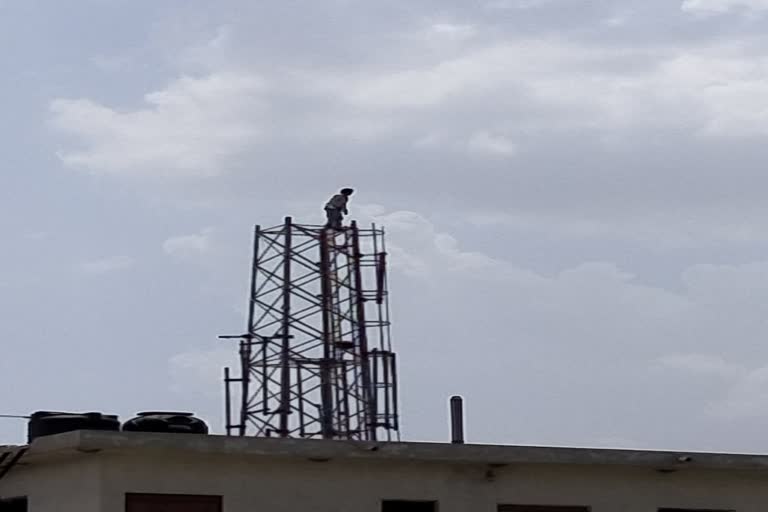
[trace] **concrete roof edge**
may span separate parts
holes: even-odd
[[[366,442],[240,437],[212,435],[166,434],[135,432],[80,431],[36,440],[32,448],[38,453],[71,449],[78,452],[119,451],[160,451],[192,454],[255,457],[272,457],[315,460],[344,459],[369,459],[419,462],[497,465],[536,464],[578,465],[604,465],[654,468],[661,470],[696,469],[744,470],[768,470],[768,455],[729,454],[723,453],[655,451],[616,449],[494,445],[405,442]]]
[[[34,456],[69,451],[76,449],[81,442],[83,434],[83,431],[73,431],[54,435],[39,437],[33,440],[29,447],[29,454]]]

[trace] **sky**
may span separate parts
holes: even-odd
[[[469,442],[766,453],[768,421],[768,175],[768,0],[223,0],[215,4],[199,0],[0,0],[1,124],[0,220],[5,242],[0,257],[0,414],[28,414],[36,410],[101,411],[127,418],[146,410],[192,410],[222,433],[222,367],[236,361],[236,348],[216,336],[243,331],[252,226],[278,224],[287,214],[304,223],[320,222],[324,202],[343,185],[356,188],[350,207],[352,218],[385,226],[388,234],[394,348],[399,353],[402,438],[414,441],[447,441],[447,398],[460,393],[466,400],[466,434]],[[0,443],[24,443],[24,421],[0,419]]]

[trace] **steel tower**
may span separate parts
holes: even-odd
[[[320,226],[295,224],[289,216],[282,225],[265,229],[255,227],[247,332],[242,335],[221,337],[239,339],[240,377],[232,376],[229,368],[225,369],[226,428],[228,435],[366,440],[399,439],[398,397],[396,356],[391,349],[384,230],[372,225],[370,229],[360,229],[354,221],[350,227],[337,231]],[[240,410],[233,419],[233,407]]]

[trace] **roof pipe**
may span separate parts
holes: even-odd
[[[451,431],[451,442],[454,444],[464,444],[464,423],[463,400],[462,396],[455,395],[450,398]]]

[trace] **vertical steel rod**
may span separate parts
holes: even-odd
[[[230,368],[226,366],[224,370],[225,392],[225,427],[227,436],[231,435],[231,402],[230,381],[231,383],[230,374]]]
[[[291,411],[290,394],[291,377],[290,370],[290,341],[291,319],[291,264],[292,230],[292,217],[286,217],[284,228],[284,250],[283,271],[282,325],[281,334],[282,338],[281,357],[281,366],[280,421],[280,436],[289,437],[289,415]]]
[[[384,368],[383,373],[384,373],[385,399],[385,414],[389,417],[391,410],[392,406],[391,401],[391,394],[392,390],[391,385],[391,353],[387,352],[386,357],[383,364]]]
[[[394,423],[393,429],[399,432],[399,419],[398,388],[397,363],[397,355],[394,353],[392,353],[391,361],[392,367],[391,366],[392,374],[392,411],[393,415]]]
[[[242,369],[241,372],[241,409],[239,429],[239,436],[245,436],[249,409],[248,404],[250,392],[250,388],[252,352],[252,338],[247,338],[240,341],[240,352]],[[251,270],[251,280],[247,333],[252,336],[256,309],[257,305],[255,301],[259,268],[259,247],[261,235],[261,229],[260,225],[256,225],[254,230],[253,251],[253,256]]]
[[[374,424],[375,411],[371,411],[372,401],[372,385],[369,364],[369,358],[367,338],[367,328],[365,318],[365,300],[363,294],[362,274],[360,265],[362,256],[360,248],[360,240],[358,226],[354,220],[351,224],[353,251],[353,258],[352,262],[354,277],[354,296],[356,308],[355,322],[357,326],[360,355],[360,361],[363,384],[364,416],[364,426],[368,431],[368,440],[376,440],[376,428]]]
[[[380,270],[377,266],[382,264],[386,265],[386,257],[382,260],[376,260],[377,268],[377,279],[380,271],[383,279],[381,284],[377,283],[377,299],[378,327],[378,348],[382,350],[390,350],[386,345],[385,328],[385,317],[383,307],[383,303],[386,296],[386,267]],[[387,254],[379,251],[379,234],[375,224],[371,224],[371,228],[373,244],[373,251],[376,258],[381,254]]]
[[[302,368],[301,364],[296,364],[296,381],[298,396],[299,433],[301,437],[305,437],[306,433],[304,404],[305,400],[303,389]]]
[[[343,393],[341,399],[345,412],[344,423],[344,427],[348,433],[352,427],[350,422],[351,418],[350,409],[350,400],[347,361],[341,361],[341,370],[342,374],[341,376]]]
[[[381,364],[380,352],[374,348],[371,352],[373,365],[373,384],[374,388],[373,393],[373,400],[372,409],[376,416],[376,420],[374,423],[376,429],[378,423],[379,407],[378,408],[380,390],[379,387],[379,372]],[[383,389],[386,394],[387,390],[386,387]]]
[[[385,327],[387,335],[387,346],[382,348],[391,352],[391,315],[389,303],[389,290],[386,271],[384,277],[385,295],[387,299],[385,303],[383,323]],[[381,229],[381,250],[383,253],[387,253],[385,231],[383,227]]]
[[[333,394],[330,363],[333,350],[332,290],[332,286],[330,274],[331,265],[328,238],[333,232],[327,228],[320,232],[320,265],[321,305],[323,356],[320,369],[321,404],[320,409],[322,438],[329,439],[333,437],[333,403],[334,399]]]

